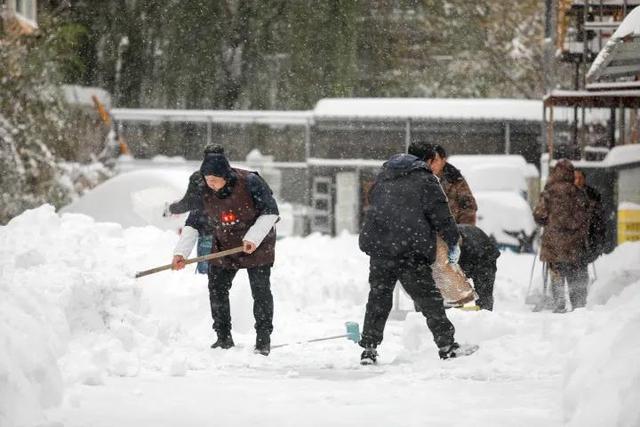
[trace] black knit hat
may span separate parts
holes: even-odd
[[[219,177],[228,178],[231,174],[231,168],[229,163],[227,159],[224,154],[220,153],[211,152],[206,154],[202,163],[200,170],[203,176],[215,176]]]

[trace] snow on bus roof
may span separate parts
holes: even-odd
[[[454,98],[328,98],[319,100],[313,112],[316,119],[345,119],[349,118],[372,119],[396,119],[400,118],[409,119],[457,119],[502,120],[542,121],[542,104],[541,100],[478,98],[474,99]]]

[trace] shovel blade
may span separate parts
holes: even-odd
[[[345,323],[347,339],[348,339],[356,343],[360,341],[361,337],[359,328],[359,324],[356,322],[353,322],[349,321]]]

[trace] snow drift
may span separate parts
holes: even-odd
[[[98,223],[83,214],[56,214],[49,205],[22,214],[0,229],[0,426],[30,426],[49,421],[52,408],[62,408],[82,426],[77,410],[86,408],[88,420],[92,418],[91,404],[75,405],[95,389],[110,389],[111,379],[129,378],[128,388],[140,377],[159,377],[215,375],[225,386],[221,404],[231,405],[237,417],[248,404],[261,405],[261,388],[253,392],[251,384],[268,384],[277,397],[271,415],[307,417],[286,402],[294,395],[304,394],[315,403],[314,389],[344,397],[331,402],[331,408],[343,423],[364,419],[356,417],[382,386],[391,390],[390,396],[440,385],[477,406],[495,405],[527,407],[526,412],[503,412],[490,406],[477,414],[479,426],[530,420],[534,424],[565,422],[572,425],[638,425],[634,404],[640,399],[639,336],[640,275],[634,269],[640,259],[640,243],[626,244],[597,262],[599,278],[593,286],[587,307],[565,315],[531,312],[523,303],[533,256],[505,252],[499,259],[495,293],[496,312],[449,311],[460,341],[480,343],[481,349],[467,360],[440,363],[422,316],[412,314],[403,322],[389,322],[381,352],[382,367],[370,372],[357,372],[358,346],[340,341],[279,349],[267,359],[252,355],[253,321],[247,275],[240,272],[231,291],[234,337],[238,346],[233,352],[210,352],[211,335],[206,279],[190,270],[158,274],[134,281],[133,272],[168,262],[177,234],[151,227],[125,229],[114,223]],[[276,303],[274,344],[339,334],[344,320],[361,321],[367,296],[368,258],[357,249],[357,237],[345,234],[336,238],[314,235],[304,238],[289,238],[279,241],[271,285]],[[520,386],[534,399],[528,408],[522,393],[505,396],[491,390]],[[352,380],[371,381],[359,390],[354,398]],[[541,408],[536,396],[543,396],[558,407]],[[295,380],[306,373],[326,381]],[[399,409],[407,397],[390,401],[391,408]],[[447,414],[432,413],[429,419],[443,422]],[[424,417],[417,417],[407,425],[424,425]],[[390,418],[373,418],[368,423],[379,425]],[[449,408],[443,396],[433,404]],[[554,392],[564,395],[562,408]]]

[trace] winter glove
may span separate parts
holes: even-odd
[[[461,253],[460,247],[457,243],[456,245],[449,249],[448,256],[448,260],[450,264],[457,264],[459,260]]]

